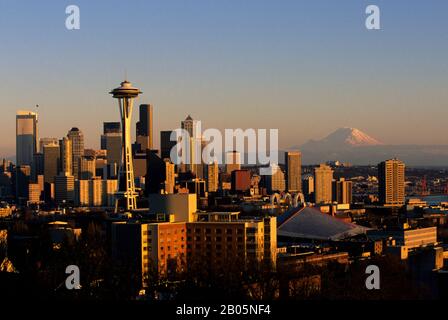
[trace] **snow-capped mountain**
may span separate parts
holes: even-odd
[[[407,165],[448,166],[448,145],[386,145],[358,129],[345,127],[338,129],[322,139],[318,140],[311,140],[300,146],[288,148],[288,150],[297,149],[302,152],[302,160],[304,164],[316,164],[325,162],[331,160],[336,160],[358,164],[376,164],[384,160],[397,157],[404,161]]]
[[[381,145],[384,144],[358,129],[354,128],[344,127],[346,128],[340,128],[335,131],[324,138],[320,140],[311,140],[301,146],[301,150],[311,148],[316,149],[325,148],[338,149],[350,147],[369,146]]]

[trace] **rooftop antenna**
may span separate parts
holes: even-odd
[[[37,115],[37,113],[39,106],[37,103],[35,107],[36,109],[36,113]],[[36,123],[37,121],[38,123],[38,118],[37,120],[38,116],[36,115]]]

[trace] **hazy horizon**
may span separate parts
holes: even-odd
[[[180,1],[110,1],[106,2],[75,1],[81,11],[81,29],[74,31],[65,30],[65,2],[54,1],[32,3],[24,1],[0,2],[0,38],[4,46],[0,58],[3,82],[0,87],[2,118],[0,128],[0,158],[15,155],[15,113],[21,109],[35,111],[34,105],[39,104],[39,137],[63,137],[71,127],[79,127],[86,136],[86,148],[99,148],[103,122],[119,120],[118,106],[108,92],[119,85],[125,76],[144,92],[135,104],[148,103],[154,104],[154,140],[158,147],[160,130],[176,129],[188,114],[203,123],[203,128],[278,128],[280,149],[301,145],[311,139],[321,139],[340,127],[355,127],[388,145],[448,145],[446,132],[448,71],[447,1],[374,1],[381,9],[381,31],[368,31],[364,26],[365,8],[372,1],[281,1]],[[128,49],[118,42],[127,39]],[[123,16],[135,18],[123,20]]]

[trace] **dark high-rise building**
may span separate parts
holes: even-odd
[[[71,142],[72,151],[73,155],[72,163],[73,167],[73,175],[76,179],[79,175],[79,160],[84,154],[84,137],[82,132],[77,128],[73,128],[68,132],[67,136]]]
[[[102,136],[102,140],[103,138],[105,146],[104,150],[107,150],[107,161],[108,165],[114,165],[114,163],[117,167],[119,166],[121,162],[122,144],[122,134],[120,133],[109,133]]]
[[[107,164],[119,166],[121,161],[121,138],[122,140],[121,131],[121,126],[120,122],[103,122],[103,133],[101,136],[101,150],[107,150]]]
[[[28,188],[30,181],[31,171],[31,167],[28,165],[22,165],[16,167],[16,197],[19,203],[24,204],[24,202],[28,200]]]
[[[133,155],[134,176],[136,178],[142,177],[146,176],[147,172],[147,152],[150,151],[150,150],[146,150],[148,151],[135,153]],[[157,150],[151,150],[153,152],[157,152]]]
[[[164,161],[159,157],[155,151],[148,151],[146,156],[147,161],[146,188],[146,194],[160,193],[160,192],[164,187],[164,183],[166,179],[166,166]]]
[[[122,140],[121,142],[122,137],[121,126],[120,122],[103,122],[103,133],[101,136],[101,150],[107,150],[107,158],[108,164],[116,163],[118,167],[121,160],[121,148]]]
[[[32,169],[32,178],[34,182],[36,182],[39,175],[43,175],[44,173],[44,162],[43,153],[38,153],[34,154],[34,157]]]
[[[314,202],[314,176],[312,175],[308,175],[304,177],[302,181],[302,191],[307,202]]]
[[[338,180],[333,181],[333,192],[332,190],[333,201],[337,202],[339,204],[351,204],[352,200],[352,181],[348,181],[343,178],[341,178]]]
[[[27,111],[18,111],[16,117],[16,161],[18,166],[23,165],[32,165],[33,159],[34,154],[37,153],[38,148],[37,135],[37,114],[33,112]]]
[[[301,153],[297,151],[291,151],[289,152],[285,152],[285,164],[286,172],[285,176],[286,182],[286,188],[288,192],[302,192],[302,186],[301,181],[302,183],[301,170]]]
[[[122,135],[120,122],[104,122],[104,131],[102,136],[101,134],[101,149],[107,150],[107,164],[110,165],[119,167],[121,162]]]
[[[388,206],[399,206],[404,205],[405,201],[405,164],[401,161],[397,159],[390,159],[392,160],[387,160],[378,164],[378,184],[379,200],[381,204]]]
[[[114,133],[121,133],[121,126],[120,122],[104,122],[103,125],[103,134]]]
[[[206,197],[206,191],[207,189],[205,180],[201,179],[196,179],[196,178],[185,182],[183,186],[183,187],[187,188],[190,194],[194,193],[196,194],[198,199],[202,197]]]
[[[43,147],[44,167],[44,183],[54,183],[54,177],[58,175],[60,171],[60,149],[59,145],[47,145]]]
[[[160,136],[161,154],[161,158],[163,159],[170,158],[170,153],[172,148],[176,145],[177,141],[171,141],[171,135],[173,131],[161,131]]]
[[[55,177],[54,187],[55,199],[56,203],[60,204],[73,203],[75,194],[74,189],[75,180],[73,176],[64,173]]]
[[[153,106],[149,104],[141,104],[139,107],[139,120],[136,125],[136,140],[140,147],[140,151],[144,151],[153,149]]]

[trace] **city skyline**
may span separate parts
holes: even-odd
[[[382,11],[382,31],[368,32],[364,26],[366,2],[349,1],[341,3],[318,1],[313,4],[288,0],[280,4],[265,2],[187,3],[175,1],[170,3],[135,1],[132,7],[111,0],[106,15],[103,4],[78,1],[81,12],[81,30],[69,31],[64,28],[65,5],[52,2],[42,4],[16,3],[1,3],[0,36],[11,50],[1,52],[0,66],[8,85],[1,86],[3,119],[0,134],[4,137],[0,143],[1,157],[15,156],[13,117],[18,109],[34,110],[33,106],[38,105],[40,137],[62,137],[71,127],[79,127],[86,135],[86,146],[98,149],[103,121],[117,121],[119,116],[108,97],[107,90],[126,73],[146,94],[137,104],[154,104],[154,132],[173,129],[188,114],[203,121],[204,127],[225,128],[279,128],[280,148],[300,145],[311,139],[319,138],[340,127],[350,126],[357,127],[388,144],[448,144],[444,131],[447,68],[444,13],[448,4],[434,1],[428,6],[428,2],[376,1]],[[113,50],[112,34],[120,35],[134,29],[134,47],[128,53],[133,63],[123,63],[119,53]],[[116,17],[123,12],[136,17],[122,25]],[[305,119],[320,119],[318,127]],[[159,146],[159,134],[154,135],[155,146]],[[430,111],[432,121],[424,121]]]
[[[351,311],[344,302],[385,301],[405,301],[433,301],[448,298],[448,137],[446,130],[448,91],[448,34],[448,2],[392,0],[280,0],[194,0],[121,0],[29,3],[0,1],[0,36],[4,49],[0,53],[0,67],[2,71],[0,139],[0,294],[6,310],[15,310],[8,302],[19,301],[33,310],[55,305],[113,303],[112,310],[124,303],[146,308],[152,313],[159,307],[164,315],[208,317],[271,316],[277,319],[284,306],[291,316],[304,303],[316,313],[328,303],[342,306],[344,315]]]

